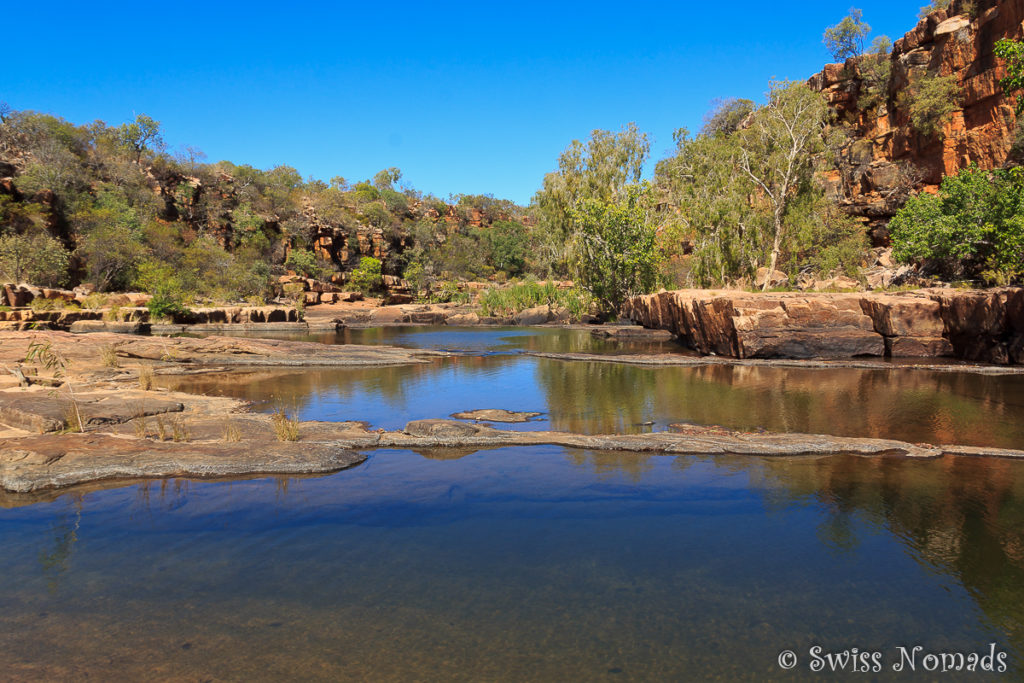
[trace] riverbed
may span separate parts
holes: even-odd
[[[1006,652],[1011,677],[1019,675],[1024,638],[1024,462],[992,458],[666,456],[534,446],[485,450],[375,450],[357,467],[321,477],[257,477],[233,481],[167,480],[78,489],[15,500],[0,512],[0,645],[7,679],[194,680],[431,680],[574,681],[821,678],[809,670],[809,648],[878,650],[888,672],[903,647],[935,652]],[[646,344],[624,345],[563,332],[460,332],[461,340],[424,329],[365,334],[361,341],[447,350],[454,355],[409,367],[242,371],[159,378],[180,388],[248,398],[262,411],[290,401],[305,419],[362,420],[382,429],[480,407],[541,412],[533,421],[502,428],[563,429],[586,433],[661,431],[679,423],[841,434],[1022,448],[1022,377],[907,369],[876,370],[754,367],[647,367],[533,357],[528,352],[652,353]],[[797,652],[798,666],[784,673],[777,662],[783,649]]]

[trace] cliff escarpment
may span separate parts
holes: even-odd
[[[933,191],[943,178],[973,163],[984,169],[1001,167],[1011,161],[1018,128],[1012,98],[1006,97],[999,82],[1005,75],[1004,65],[993,53],[998,40],[1024,37],[1024,0],[954,0],[948,9],[933,11],[894,44],[886,66],[887,83],[881,86],[872,83],[872,55],[854,57],[841,64],[830,64],[808,81],[811,87],[825,95],[838,126],[848,137],[839,149],[837,168],[826,176],[830,194],[851,214],[867,220],[875,246],[888,245],[887,223],[913,191]],[[960,93],[950,99],[954,110],[942,122],[941,129],[933,133],[920,133],[912,123],[910,93],[921,78],[952,77]]]

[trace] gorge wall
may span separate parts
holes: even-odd
[[[844,124],[851,137],[840,148],[838,168],[826,177],[829,192],[848,212],[866,220],[876,247],[889,244],[885,226],[913,190],[935,191],[942,178],[974,163],[987,169],[1003,166],[1010,158],[1018,127],[1012,99],[1005,96],[999,82],[1006,72],[992,50],[999,39],[1020,39],[1024,34],[1024,0],[953,0],[948,10],[938,10],[923,18],[912,31],[895,41],[890,59],[891,74],[887,89],[876,98],[868,98],[870,56],[850,58],[845,64],[830,64],[808,81],[812,88],[823,93],[838,123]],[[926,75],[954,76],[961,93],[956,109],[938,135],[921,135],[913,129],[906,101],[900,97],[916,79]]]
[[[667,330],[677,335],[682,343],[702,353],[738,358],[845,358],[857,356],[948,357],[1007,365],[1024,363],[1024,287],[987,290],[926,289],[895,293],[789,293],[767,294],[738,291],[681,290],[634,297],[623,306],[623,315],[644,327]]]

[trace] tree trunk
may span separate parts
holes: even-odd
[[[767,291],[777,264],[780,248],[782,233],[781,217],[776,213],[775,220],[775,232],[771,257],[768,271],[762,288],[762,292]]]

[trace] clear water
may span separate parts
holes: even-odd
[[[881,674],[851,674],[854,680],[892,679],[899,646],[935,652],[1006,652],[1010,671],[985,679],[1020,678],[1024,646],[1024,462],[990,459],[670,457],[535,447],[466,452],[375,451],[355,469],[323,477],[104,484],[37,496],[0,495],[0,646],[3,680],[123,680],[612,681],[833,679],[809,670],[809,648],[878,650],[885,668]],[[652,368],[531,358],[513,353],[462,356],[416,367],[192,378],[212,390],[257,396],[262,391],[301,400],[305,416],[393,421],[478,407],[546,408],[541,425],[596,431],[637,424],[647,417],[839,429],[910,430],[1019,445],[1020,386],[1008,378],[902,371],[800,371],[757,368]],[[776,662],[784,648],[798,653],[798,668],[784,673]],[[980,675],[924,673],[922,680],[976,680]]]
[[[217,335],[287,339],[332,344],[390,345],[408,348],[420,348],[477,354],[501,354],[526,352],[623,354],[630,353],[664,353],[693,355],[693,352],[673,341],[653,341],[639,338],[616,340],[593,335],[588,328],[505,327],[493,326],[471,327],[408,325],[394,325],[385,327],[363,327],[345,328],[337,332],[318,332],[303,334],[292,332],[230,332],[217,331]],[[214,333],[203,333],[194,336],[208,336]]]
[[[659,367],[540,358],[518,354],[475,354],[437,360],[428,364],[386,368],[292,370],[219,373],[159,379],[161,385],[186,391],[229,396],[255,401],[255,410],[272,411],[280,404],[309,420],[363,420],[375,428],[401,429],[409,420],[446,417],[461,411],[490,408],[543,413],[536,421],[502,428],[536,430],[551,429],[581,433],[632,433],[667,429],[677,423],[720,425],[735,429],[893,438],[918,443],[950,443],[1024,449],[1024,375],[985,375],[900,368],[889,370],[843,369],[812,369],[743,366]]]
[[[866,458],[777,459],[640,456],[536,448],[495,450],[447,460],[401,451],[378,451],[357,469],[322,478],[252,480],[232,483],[169,481],[61,496],[50,503],[8,499],[0,527],[0,650],[5,653],[4,680],[94,678],[100,680],[478,680],[533,681],[764,679],[782,677],[776,655],[788,647],[808,661],[807,648],[871,648],[883,652],[887,666],[899,658],[895,647],[919,645],[937,651],[984,651],[994,642],[1015,668],[1024,642],[1024,471],[1017,462],[957,459],[923,462]],[[790,677],[815,677],[802,665]]]

